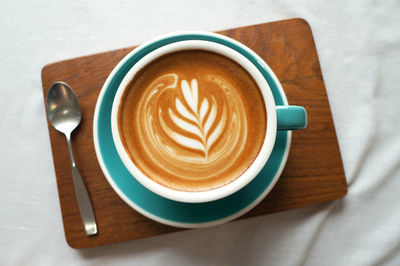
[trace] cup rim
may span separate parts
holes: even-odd
[[[183,40],[163,46],[147,54],[134,65],[123,78],[117,90],[112,107],[111,121],[112,133],[115,146],[119,156],[125,166],[135,179],[151,191],[165,198],[177,201],[189,203],[197,203],[213,201],[226,197],[236,192],[245,186],[254,179],[264,166],[268,160],[274,146],[277,128],[277,122],[275,106],[275,102],[271,90],[267,82],[259,70],[246,57],[229,47],[225,45],[210,41],[200,40]],[[142,68],[150,63],[155,59],[163,55],[179,50],[192,50],[195,49],[201,49],[216,52],[225,56],[238,63],[245,68],[254,79],[259,87],[264,99],[267,116],[266,134],[261,148],[256,158],[248,169],[240,176],[231,182],[221,187],[205,191],[198,191],[192,192],[180,191],[168,188],[154,181],[139,170],[131,160],[122,143],[118,128],[117,118],[120,101],[123,94],[128,84]],[[147,45],[160,39],[160,37],[149,41],[140,46],[129,54],[133,54],[135,50],[139,51],[142,46]],[[229,38],[222,36],[232,42],[237,42]]]

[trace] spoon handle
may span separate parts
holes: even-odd
[[[94,214],[93,209],[89,195],[78,168],[75,162],[74,156],[70,139],[70,134],[66,134],[66,137],[70,156],[73,180],[76,196],[77,201],[85,230],[87,236],[89,236],[97,234],[97,226]]]

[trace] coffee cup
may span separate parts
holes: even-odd
[[[124,165],[134,178],[151,191],[170,200],[189,203],[197,203],[213,201],[226,197],[236,192],[252,181],[266,164],[274,146],[277,130],[296,130],[306,128],[307,118],[305,108],[298,106],[277,106],[268,83],[262,74],[252,62],[240,52],[231,48],[225,44],[233,43],[254,56],[270,74],[277,86],[281,86],[278,80],[266,63],[250,49],[234,40],[218,34],[202,32],[194,32],[206,36],[214,36],[224,41],[224,43],[201,40],[183,40],[164,45],[144,55],[127,73],[120,84],[114,99],[111,114],[112,135],[116,149]],[[164,36],[145,43],[145,47],[166,37]],[[193,34],[185,32],[168,35],[176,37]],[[133,53],[144,53],[140,45]]]

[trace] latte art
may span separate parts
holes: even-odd
[[[151,64],[131,82],[129,92],[124,95],[118,114],[119,126],[125,148],[138,169],[160,184],[174,189],[186,191],[201,191],[218,187],[234,180],[248,168],[259,152],[265,134],[266,122],[265,106],[255,83],[247,73],[228,59],[209,52],[189,51],[168,55]]]
[[[191,80],[191,88],[186,80],[181,80],[181,89],[186,105],[182,104],[181,100],[177,97],[175,102],[176,104],[176,109],[174,112],[170,107],[168,110],[169,116],[174,123],[183,130],[196,136],[196,138],[192,138],[191,136],[185,136],[175,132],[168,127],[161,115],[161,108],[159,113],[160,115],[161,126],[168,136],[175,140],[178,143],[184,146],[196,150],[204,151],[204,161],[208,161],[209,157],[208,154],[212,144],[219,138],[226,124],[227,116],[226,106],[223,108],[221,120],[216,122],[216,116],[218,109],[216,101],[214,96],[211,96],[212,100],[211,106],[205,96],[199,108],[198,103],[198,84],[196,79]],[[211,126],[215,123],[217,123],[216,127],[214,127],[214,131],[210,133]],[[181,118],[186,118],[186,121]],[[187,108],[188,105],[191,108]]]
[[[219,168],[219,173],[230,167],[242,150],[247,137],[247,131],[246,112],[239,95],[228,82],[212,75],[205,77],[214,85],[214,89],[207,92],[202,91],[196,78],[192,79],[190,83],[184,79],[180,80],[178,74],[167,74],[158,78],[146,89],[146,93],[139,103],[137,115],[139,137],[144,146],[147,153],[164,159],[156,162],[158,166],[165,171],[186,179],[186,174],[193,169],[193,164],[204,166],[218,164],[224,161],[224,166]],[[201,176],[207,178],[217,174],[211,171],[208,176]],[[178,172],[176,165],[180,165]]]

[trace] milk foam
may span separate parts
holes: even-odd
[[[246,112],[240,97],[234,88],[226,81],[211,74],[206,78],[214,84],[213,90],[204,91],[196,78],[190,80],[180,79],[178,74],[170,73],[156,78],[146,90],[146,93],[139,103],[139,108],[137,114],[137,127],[139,127],[139,138],[145,143],[144,148],[148,154],[158,155],[164,159],[156,162],[160,168],[167,172],[178,174],[176,168],[191,170],[194,164],[204,165],[220,163],[219,170],[221,172],[228,168],[234,163],[237,156],[231,155],[241,153],[247,138],[247,129]],[[164,97],[166,93],[172,91],[175,97]],[[189,178],[183,172],[181,178]],[[166,103],[166,99],[174,99]],[[228,156],[230,160],[223,160]]]
[[[199,50],[189,50],[168,54],[150,63],[139,72],[129,84],[121,99],[118,115],[119,130],[124,147],[137,169],[154,181],[169,188],[184,191],[204,191],[220,187],[238,178],[251,166],[261,149],[266,133],[266,109],[261,92],[256,82],[246,70],[228,58],[211,52]]]

